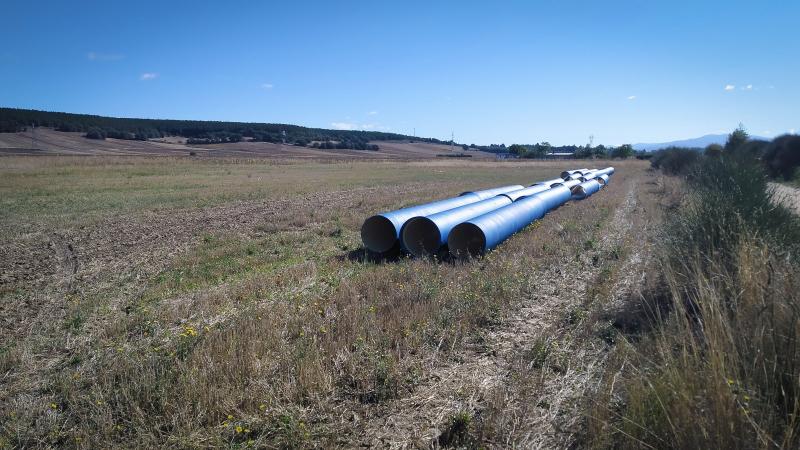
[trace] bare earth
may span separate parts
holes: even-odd
[[[438,144],[385,141],[372,142],[380,147],[379,151],[337,150],[325,150],[261,142],[243,142],[232,144],[186,145],[183,138],[170,138],[139,141],[113,139],[99,140],[86,139],[82,133],[57,132],[51,129],[42,128],[35,131],[32,138],[31,132],[19,133],[0,133],[0,156],[7,155],[86,155],[101,156],[105,155],[128,156],[188,156],[190,151],[199,156],[250,158],[293,158],[316,159],[408,159],[435,158],[439,155],[459,153],[463,152],[461,148]],[[477,151],[468,151],[472,158],[494,158],[493,154]]]
[[[370,214],[477,188],[551,178],[566,167],[564,162],[500,162],[463,160],[316,163],[293,160],[234,161],[225,159],[0,157],[0,328],[0,418],[0,446],[153,447],[352,447],[413,448],[460,444],[495,448],[522,447],[564,448],[580,446],[587,434],[581,401],[602,372],[608,346],[582,318],[635,292],[649,260],[652,227],[659,222],[663,181],[646,173],[646,162],[620,160],[610,186],[586,200],[568,203],[509,240],[485,258],[465,263],[405,259],[377,262],[366,259],[358,237],[361,221]],[[469,423],[463,437],[452,424],[458,416]]]

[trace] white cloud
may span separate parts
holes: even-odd
[[[727,84],[724,88],[725,91],[731,91],[735,89],[735,85]]]
[[[743,90],[751,90],[753,89],[753,85],[751,84],[749,84],[741,88]]]
[[[386,131],[390,130],[390,127],[383,126],[378,124],[370,123],[361,124],[352,122],[332,122],[330,125],[332,129],[341,130],[371,130]]]
[[[366,114],[373,116],[373,115],[377,115],[378,113],[378,111],[370,111]]]
[[[140,80],[145,81],[147,81],[155,79],[158,77],[158,73],[149,72],[145,72],[147,73],[143,73],[140,77]]]
[[[766,136],[768,136],[772,134],[771,130],[765,130],[761,133],[764,134]]]
[[[791,129],[790,129],[787,131],[791,134],[795,134],[796,130],[793,128]]]
[[[632,96],[628,96],[627,99],[628,100],[635,100],[637,97],[634,95],[630,95]]]
[[[274,85],[270,83],[263,83],[262,85],[261,83],[261,88],[267,90],[273,89]]]
[[[87,53],[87,59],[91,61],[115,61],[123,59],[124,55],[113,53],[101,53],[92,51]]]

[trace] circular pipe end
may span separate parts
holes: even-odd
[[[402,232],[402,241],[405,248],[413,255],[419,257],[431,255],[435,255],[441,246],[441,234],[439,229],[433,221],[425,217],[416,217],[409,220],[404,226]]]
[[[361,228],[361,234],[362,240],[366,248],[373,252],[382,253],[386,252],[392,249],[397,242],[397,231],[393,222],[387,218],[381,215],[376,215],[366,219]]]
[[[483,232],[477,225],[467,222],[457,225],[450,233],[448,239],[448,247],[451,254],[457,258],[462,258],[475,257],[483,254],[486,249],[486,238]]]

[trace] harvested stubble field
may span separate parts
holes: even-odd
[[[361,248],[359,227],[367,215],[480,188],[552,178],[568,166],[598,166],[597,162],[484,162],[474,161],[364,162],[86,157],[6,157],[0,165],[0,446],[135,447],[312,447],[513,446],[567,447],[587,442],[586,393],[597,385],[613,339],[613,324],[595,317],[638,289],[650,258],[651,238],[674,187],[639,161],[614,162],[617,172],[608,188],[584,201],[568,203],[501,245],[485,258],[464,263],[408,259],[373,261]]]

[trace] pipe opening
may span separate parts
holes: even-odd
[[[406,249],[415,256],[420,257],[430,255],[435,255],[439,249],[441,244],[441,235],[440,231],[434,222],[425,217],[416,217],[408,221],[403,227],[402,236],[403,243]]]
[[[574,195],[581,196],[585,196],[586,194],[585,189],[580,185],[576,185],[571,188],[571,194]]]
[[[466,222],[455,227],[450,233],[448,239],[449,252],[458,258],[464,258],[478,256],[484,253],[486,246],[486,238],[483,232],[477,225]]]
[[[397,231],[392,221],[385,217],[380,215],[376,215],[366,219],[361,228],[361,234],[362,240],[366,248],[374,252],[383,253],[389,251],[397,243]]]

